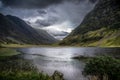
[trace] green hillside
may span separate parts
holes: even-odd
[[[42,44],[51,44],[57,42],[57,40],[45,31],[41,30],[37,31],[37,30],[33,28],[24,21],[21,19],[17,17],[9,15],[6,16],[0,13],[0,44],[7,44],[5,45],[12,44],[29,44],[33,45]]]
[[[73,32],[62,41],[58,44],[63,45],[70,45],[87,46],[120,46],[120,5],[119,0],[99,0],[94,9],[87,15],[83,21],[76,29],[72,31]]]

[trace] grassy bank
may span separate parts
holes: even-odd
[[[37,70],[33,65],[29,63],[29,61],[22,59],[18,58],[20,57],[14,56],[15,57],[11,56],[8,56],[10,57],[6,56],[6,58],[1,58],[0,61],[0,80],[51,80],[50,76],[47,75],[42,73],[37,72]]]
[[[21,44],[2,44],[1,46],[4,48],[24,48],[37,47],[106,47],[104,48],[108,47],[107,48],[111,47],[109,48],[114,47],[120,47],[120,46],[110,45],[112,46],[99,46],[89,45],[83,46],[85,45],[59,45],[59,43],[55,43],[57,44],[45,45],[35,45],[25,44],[19,45]]]
[[[13,49],[7,48],[0,48],[0,57],[11,56],[17,55],[20,54],[20,53]]]
[[[2,44],[1,46],[5,48],[23,48],[36,47],[65,47],[57,44],[45,45],[36,45],[24,44]],[[69,47],[68,45],[67,47]]]
[[[44,45],[36,45],[24,44],[3,44],[0,46],[5,47],[12,48],[16,48],[29,47],[33,47],[42,46],[46,46]]]

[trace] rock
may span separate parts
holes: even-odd
[[[52,76],[52,80],[65,80],[63,78],[63,74],[57,71],[55,71]]]

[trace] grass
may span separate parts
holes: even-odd
[[[84,34],[74,36],[70,36],[57,44],[59,45],[63,45],[64,47],[64,45],[77,46],[82,46],[86,47],[91,46],[89,47],[93,46],[106,47],[120,47],[120,30],[110,29],[104,28],[102,28],[94,31],[90,31]]]
[[[0,79],[3,80],[51,80],[51,78],[47,75],[45,75],[41,73],[31,72],[32,71],[28,72],[23,72],[25,71],[21,72],[1,72],[0,75]]]
[[[89,60],[86,64],[83,72],[85,74],[83,75],[94,77],[96,76],[97,79],[90,79],[93,80],[120,80],[120,59],[118,59],[108,56],[98,56],[100,57],[95,57]]]
[[[34,45],[30,44],[32,45],[28,44],[14,44],[10,43],[12,44],[3,44],[0,46],[7,48],[25,48],[29,47],[27,48],[32,47],[59,47],[61,45],[56,44],[44,45]]]
[[[41,45],[36,45],[24,44],[14,44],[10,43],[12,44],[3,44],[0,46],[4,47],[15,48],[19,47],[17,48],[26,47],[34,47],[39,46]]]
[[[13,49],[7,48],[0,48],[0,57],[3,56],[3,57],[6,56],[12,56],[20,54],[20,53]]]
[[[0,80],[51,80],[53,79],[49,76],[45,74],[38,72],[36,68],[31,63],[30,65],[30,61],[20,58],[17,56],[13,56],[15,57],[11,56],[7,57],[9,56],[5,57],[7,58],[0,58]]]

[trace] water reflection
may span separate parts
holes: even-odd
[[[72,59],[72,57],[83,55],[81,56],[91,56],[108,55],[120,57],[120,53],[119,55],[120,49],[118,48],[88,48],[90,47],[86,48],[72,47],[41,47],[39,48],[23,48],[18,50],[26,54],[24,54],[24,58],[28,59],[33,60],[34,65],[37,66],[37,67],[39,70],[49,74],[52,75],[55,70],[57,70],[63,73],[66,80],[86,80],[86,78],[82,75],[82,71],[84,67],[84,62]]]

